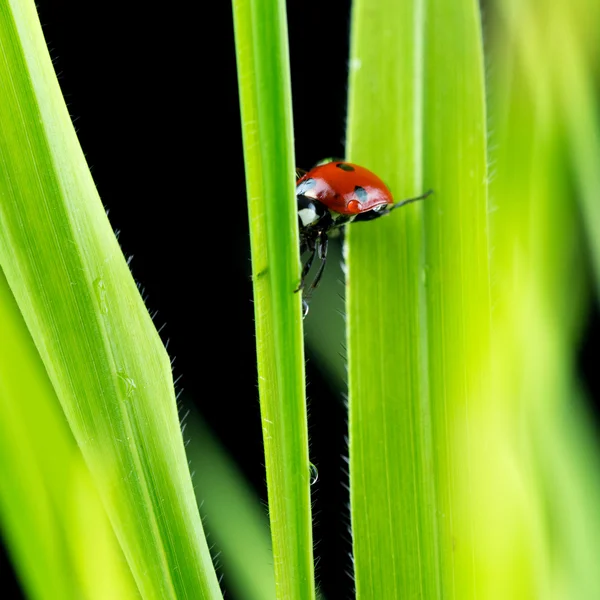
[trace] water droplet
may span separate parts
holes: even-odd
[[[121,390],[127,398],[131,398],[133,396],[137,386],[134,380],[124,371],[120,369],[117,373]]]
[[[309,463],[310,471],[310,485],[314,485],[318,480],[318,470],[316,466],[312,463]]]
[[[102,314],[107,314],[108,312],[107,292],[105,283],[101,277],[97,277],[93,283],[94,289],[100,310]]]
[[[350,60],[350,69],[356,71],[360,70],[362,66],[362,60],[357,58],[354,58]]]

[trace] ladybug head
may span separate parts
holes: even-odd
[[[317,228],[322,229],[321,225],[325,225],[324,221],[328,218],[331,219],[330,213],[326,208],[323,203],[316,199],[302,194],[296,195],[299,222],[299,226],[301,230]]]

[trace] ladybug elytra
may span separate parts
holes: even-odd
[[[296,291],[302,290],[305,286],[305,280],[317,255],[321,262],[314,280],[303,298],[304,316],[308,311],[308,300],[320,281],[326,264],[328,238],[331,232],[351,222],[368,221],[388,214],[396,208],[427,197],[431,191],[421,196],[394,203],[391,192],[379,177],[364,167],[341,160],[334,160],[317,166],[307,172],[297,170],[296,195],[300,233],[300,255],[311,254],[303,266],[300,284]]]

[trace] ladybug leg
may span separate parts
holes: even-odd
[[[304,278],[308,273],[317,252],[321,261],[318,271],[310,287],[302,299],[303,305],[303,319],[307,315],[309,308],[309,304],[308,304],[313,292],[319,284],[323,274],[326,262],[328,243],[328,239],[326,234],[322,233],[314,245],[313,253],[303,270],[303,280],[301,286],[304,284]]]
[[[313,245],[310,249],[312,253],[304,265],[301,273],[301,277],[299,286],[293,291],[296,293],[304,288],[305,284],[305,280],[307,276],[314,261],[315,257],[317,253],[317,246]]]
[[[324,232],[319,238],[317,247],[319,256],[321,263],[312,284],[311,285],[307,294],[307,299],[309,299],[311,294],[318,286],[322,277],[325,268],[326,262],[327,253],[328,245],[328,237]]]

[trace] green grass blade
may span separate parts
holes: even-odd
[[[544,295],[553,296],[546,284],[555,266],[550,256],[541,251],[551,226],[549,207],[560,197],[564,189],[564,174],[557,167],[555,125],[548,112],[550,99],[545,79],[536,75],[533,93],[525,93],[533,82],[522,78],[521,61],[517,60],[503,35],[492,52],[496,62],[496,75],[490,87],[490,115],[495,125],[493,158],[496,174],[490,185],[491,202],[495,209],[491,216],[491,233],[493,245],[494,301],[493,325],[494,347],[494,383],[490,401],[472,432],[486,443],[487,451],[477,457],[479,484],[476,491],[479,501],[473,517],[482,554],[479,564],[487,567],[480,578],[480,593],[490,595],[524,599],[549,596],[553,584],[548,562],[548,535],[544,512],[546,505],[531,439],[549,427],[550,406],[560,393],[564,369],[548,343],[548,318],[553,319],[544,307]],[[556,220],[564,223],[563,234],[573,225],[562,209]],[[563,252],[563,235],[555,239],[551,252]],[[530,413],[540,401],[543,414],[532,420]],[[540,377],[540,368],[553,376]]]
[[[531,1],[521,3],[507,0],[498,4],[498,13],[507,27],[512,30],[513,39],[526,78],[534,88],[539,103],[543,92],[552,97],[552,103],[558,103],[550,117],[565,128],[567,145],[575,174],[575,183],[579,192],[580,205],[591,251],[590,255],[596,276],[596,287],[600,291],[600,204],[597,200],[597,192],[600,187],[600,171],[597,167],[600,156],[600,117],[598,113],[598,100],[595,93],[596,86],[592,74],[598,57],[597,30],[589,24],[595,23],[600,13],[600,5],[593,0],[560,1],[550,4],[542,11],[544,27],[540,27],[540,3]],[[552,67],[547,71],[540,70],[540,65],[546,63]],[[543,106],[544,111],[550,111],[547,97]],[[523,35],[524,31],[532,31],[532,36]],[[549,88],[541,91],[542,86]]]
[[[73,128],[52,67],[33,1],[0,1],[0,212],[0,264],[30,331],[73,432],[93,476],[142,595],[146,598],[221,597],[196,505],[181,436],[168,357],[139,294],[100,201]]]
[[[600,117],[598,105],[597,83],[592,75],[596,67],[600,53],[597,47],[597,30],[586,31],[589,22],[597,22],[600,12],[598,3],[588,0],[578,0],[574,6],[567,2],[559,2],[553,5],[557,18],[551,20],[548,36],[552,41],[550,47],[554,52],[553,71],[556,75],[555,87],[562,110],[561,116],[565,123],[567,134],[566,139],[569,147],[579,193],[580,205],[591,251],[590,256],[595,274],[597,297],[600,298],[600,203],[598,197],[600,186]],[[581,32],[587,33],[587,39],[583,38]],[[589,47],[584,44],[587,40]]]
[[[468,424],[467,403],[480,400],[488,353],[490,308],[487,236],[486,136],[481,34],[477,4],[470,0],[455,2],[406,2],[354,3],[348,134],[348,158],[375,170],[390,186],[397,200],[433,188],[436,193],[421,205],[410,205],[389,218],[364,226],[349,226],[348,275],[351,508],[358,598],[435,597],[454,594],[469,598],[473,587],[467,557],[470,533],[466,521],[453,514],[459,501],[454,489],[464,484],[458,472],[465,468],[463,449],[458,442]],[[457,535],[462,546],[454,548]]]
[[[429,376],[435,453],[435,474],[438,497],[440,556],[442,571],[442,585],[445,595],[463,599],[477,597],[477,577],[478,559],[472,514],[477,507],[473,491],[478,482],[472,464],[475,458],[482,455],[485,441],[470,432],[477,422],[476,415],[489,401],[491,307],[488,216],[487,143],[483,50],[479,5],[476,0],[427,0],[424,123],[424,179],[435,191],[435,197],[425,207]]]
[[[271,544],[265,508],[254,493],[225,451],[198,416],[192,414],[187,419],[186,433],[191,437],[186,448],[192,469],[197,499],[210,539],[214,539],[220,552],[219,557],[232,592],[241,600],[275,600],[275,585]]]
[[[66,537],[59,515],[60,502],[64,502],[68,470],[76,447],[55,397],[4,277],[0,270],[0,409],[2,417],[0,421],[0,520],[4,538],[20,580],[29,597],[38,600],[57,598],[78,598],[78,583],[70,581],[71,564]]]
[[[65,581],[71,585],[76,582],[80,584],[82,592],[74,598],[89,600],[135,600],[140,598],[140,593],[109,520],[95,485],[81,453],[77,452],[69,464],[70,486],[64,491],[66,496],[63,508],[62,520],[65,524],[74,569],[63,575]]]
[[[294,160],[285,3],[281,0],[233,0],[233,7],[251,238],[260,397],[277,594],[278,598],[307,600],[315,597],[310,501],[308,446],[300,294],[292,293],[299,283],[300,269],[298,258],[299,237],[294,196]]]
[[[504,470],[488,475],[511,512],[486,540],[494,559],[487,591],[503,587],[504,597],[529,599],[533,597],[593,598],[598,595],[598,576],[589,557],[597,556],[600,522],[596,508],[600,480],[597,467],[599,455],[582,402],[573,367],[588,303],[588,293],[585,251],[596,252],[595,243],[583,244],[582,225],[592,232],[598,223],[579,222],[573,184],[585,194],[595,194],[597,176],[582,151],[586,147],[592,154],[598,126],[589,115],[593,63],[585,54],[585,32],[590,20],[590,2],[550,2],[543,11],[535,1],[498,3],[491,51],[496,73],[490,95],[492,120],[495,124],[496,175],[490,187],[492,202],[497,206],[493,221],[493,262],[495,279],[494,320],[495,405],[494,420],[480,433],[488,439],[490,452],[500,441]],[[587,164],[569,165],[569,154],[582,158]],[[506,486],[506,475],[519,485]],[[571,21],[578,15],[581,20],[576,28]]]
[[[435,597],[439,589],[434,513],[428,508],[435,504],[435,492],[429,476],[431,456],[424,329],[424,310],[422,214],[424,205],[413,204],[380,221],[348,227],[348,327],[351,512],[357,598]],[[374,170],[387,182],[397,200],[424,192],[422,174],[423,2],[355,2],[353,10],[347,158]],[[425,202],[439,202],[437,196]]]
[[[2,416],[0,420],[0,525],[16,570],[28,597],[41,600],[110,598],[116,600],[127,600],[137,597],[137,589],[89,475],[41,361],[4,276],[0,270],[0,409]],[[84,490],[85,496],[74,494],[73,490]]]

